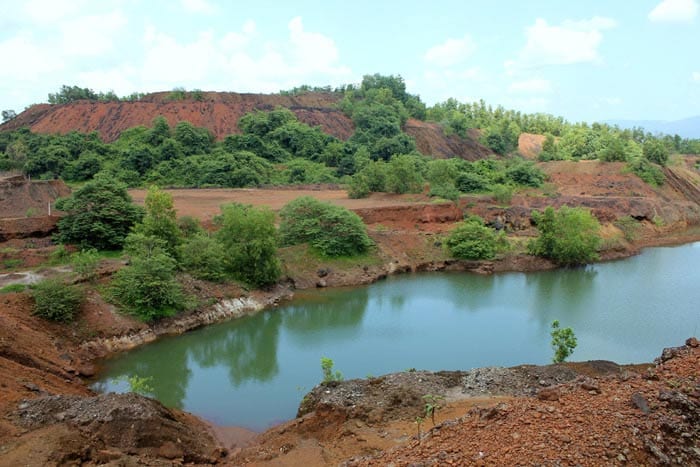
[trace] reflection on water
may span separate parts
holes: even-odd
[[[220,424],[235,424],[261,430],[276,421],[293,418],[301,396],[321,379],[320,358],[327,355],[347,378],[375,375],[415,367],[435,370],[529,363],[547,363],[551,357],[549,326],[554,318],[575,330],[579,344],[573,355],[574,360],[609,359],[625,362],[651,361],[665,346],[678,345],[700,327],[700,293],[695,266],[700,258],[700,250],[696,244],[679,247],[651,249],[631,259],[586,267],[528,274],[516,273],[487,276],[458,273],[437,273],[394,277],[368,287],[307,292],[288,305],[250,317],[201,329],[179,337],[167,338],[105,362],[105,370],[95,386],[98,390],[126,390],[125,384],[113,381],[123,375],[152,376],[153,395],[167,405],[183,408]]]

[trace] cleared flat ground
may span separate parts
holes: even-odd
[[[308,196],[352,209],[359,209],[390,206],[397,206],[418,203],[427,202],[428,198],[422,194],[400,195],[381,193],[374,193],[370,197],[362,199],[349,199],[345,190],[279,189],[166,189],[173,197],[174,205],[179,216],[189,215],[203,220],[207,220],[220,213],[220,205],[235,202],[257,206],[264,205],[274,210],[278,210],[290,201],[302,196]],[[147,191],[141,189],[129,190],[129,193],[137,204],[143,205]]]

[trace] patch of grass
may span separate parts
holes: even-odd
[[[24,262],[20,259],[3,259],[2,264],[4,269],[12,269],[20,266]]]
[[[279,257],[287,274],[293,276],[298,275],[315,274],[318,269],[322,266],[333,270],[348,270],[381,264],[382,262],[377,253],[377,247],[372,247],[365,253],[357,256],[329,258],[322,255],[312,249],[306,244],[301,244],[280,248],[278,251]]]
[[[13,284],[0,288],[0,294],[11,293],[20,293],[24,291],[27,287],[25,284]]]

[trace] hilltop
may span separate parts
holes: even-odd
[[[341,93],[321,92],[307,92],[296,95],[236,93],[232,92],[203,92],[201,99],[171,99],[171,92],[158,92],[143,96],[138,101],[109,101],[79,100],[62,104],[35,104],[0,126],[0,131],[11,131],[28,127],[32,132],[46,134],[66,134],[73,131],[88,133],[96,131],[104,142],[114,142],[127,129],[141,125],[150,127],[156,117],[163,116],[173,128],[179,121],[187,121],[195,126],[208,129],[219,142],[229,135],[242,133],[237,125],[241,117],[254,110],[268,111],[281,107],[291,110],[302,123],[319,127],[325,133],[344,141],[350,137],[355,130],[352,120],[337,107],[343,96]],[[494,153],[478,142],[479,131],[470,131],[465,139],[455,135],[446,135],[438,124],[409,119],[405,124],[404,131],[416,140],[416,147],[421,153],[441,158],[456,156],[468,160],[476,160]]]

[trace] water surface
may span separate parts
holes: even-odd
[[[258,430],[294,416],[301,397],[321,379],[320,357],[330,357],[346,378],[364,377],[415,368],[433,370],[548,363],[552,355],[549,332],[553,319],[573,328],[579,341],[571,360],[608,359],[622,363],[647,362],[659,355],[662,348],[677,345],[700,329],[700,275],[695,271],[700,262],[700,242],[689,245],[648,249],[638,256],[621,261],[599,264],[584,268],[531,273],[512,273],[484,276],[462,273],[432,273],[397,276],[367,287],[315,291],[299,294],[293,302],[251,317],[212,326],[180,336],[166,338],[107,361],[96,388],[100,390],[124,391],[127,385],[113,380],[121,376],[136,375],[152,378],[153,395],[168,406],[182,408],[219,424],[239,425]]]

